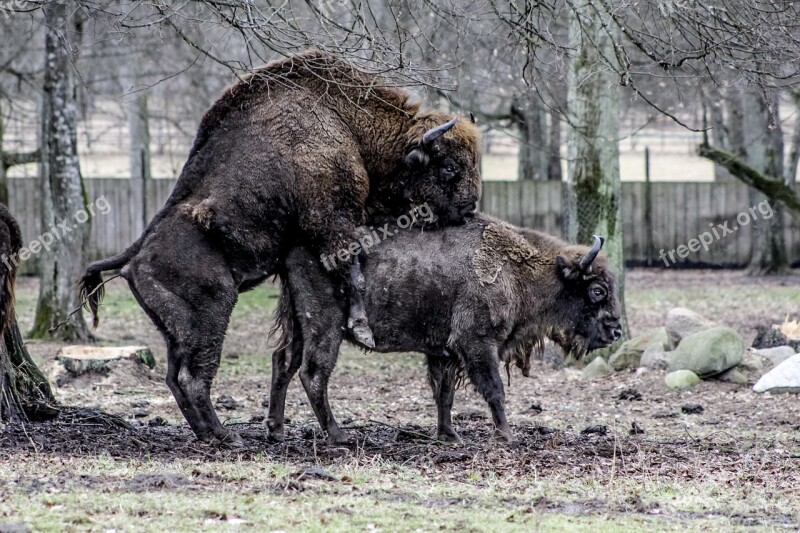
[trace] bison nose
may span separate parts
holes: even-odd
[[[477,206],[475,202],[464,207],[460,209],[460,214],[465,217],[470,217],[474,216],[477,211]]]
[[[621,338],[622,336],[622,331],[620,327],[616,327],[612,332],[612,336],[614,341],[615,342]]]

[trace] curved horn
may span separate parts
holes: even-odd
[[[601,236],[593,235],[593,244],[591,248],[584,257],[580,260],[579,264],[579,268],[582,272],[589,267],[595,259],[599,253],[604,243],[605,239]]]
[[[436,127],[432,128],[424,133],[422,141],[422,145],[429,145],[435,140],[446,132],[453,128],[457,122],[458,118],[456,117],[446,123]]]

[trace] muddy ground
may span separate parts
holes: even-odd
[[[244,436],[246,448],[234,451],[211,448],[194,440],[164,383],[164,343],[121,283],[112,282],[97,333],[104,345],[148,344],[159,361],[154,371],[114,372],[107,377],[78,380],[55,390],[62,404],[74,407],[50,424],[9,425],[0,435],[0,497],[0,523],[16,519],[48,530],[52,516],[14,509],[14,502],[32,499],[47,507],[53,493],[67,499],[53,505],[68,506],[70,494],[90,498],[99,493],[119,498],[142,493],[168,493],[176,502],[187,501],[186,510],[174,512],[189,531],[198,524],[226,529],[284,529],[270,520],[283,519],[287,529],[425,529],[518,530],[575,528],[628,530],[632,527],[709,529],[746,527],[800,529],[800,402],[796,396],[757,395],[748,387],[710,380],[685,393],[667,390],[661,372],[623,372],[594,382],[581,381],[579,369],[536,362],[529,379],[512,372],[506,406],[517,440],[509,445],[492,442],[487,406],[470,388],[457,392],[455,406],[456,429],[465,443],[448,446],[431,440],[436,418],[421,356],[409,354],[367,354],[346,347],[331,383],[331,406],[352,440],[351,445],[326,445],[297,380],[289,390],[287,442],[269,443],[262,421],[269,383],[269,330],[275,291],[266,286],[243,296],[235,312],[213,394],[220,416]],[[752,279],[736,271],[631,271],[627,279],[628,313],[633,334],[661,324],[668,309],[682,304],[754,338],[756,325],[774,323],[800,313],[800,275]],[[54,519],[55,526],[90,530],[135,523],[147,530],[175,518],[170,512],[122,511],[103,505],[88,522]],[[30,327],[37,283],[26,278],[18,284],[21,327]],[[266,517],[251,509],[237,499],[242,495],[265,494],[282,508]],[[45,369],[54,373],[55,343],[29,343],[30,350]],[[235,492],[233,500],[214,501],[226,518],[202,509],[204,498]],[[330,504],[311,511],[301,506],[324,501]],[[96,409],[116,415],[118,419],[96,416]]]

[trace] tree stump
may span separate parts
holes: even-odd
[[[146,366],[152,370],[155,366],[155,359],[149,348],[144,346],[103,347],[90,346],[66,346],[59,351],[56,358],[72,376],[76,377],[88,373],[106,373],[109,369],[109,363],[121,360],[129,360]]]

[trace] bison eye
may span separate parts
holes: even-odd
[[[593,302],[597,303],[606,297],[606,290],[601,287],[597,286],[590,289],[590,296]]]
[[[457,168],[452,164],[444,164],[440,169],[440,176],[445,180],[449,181],[454,179],[457,175]]]

